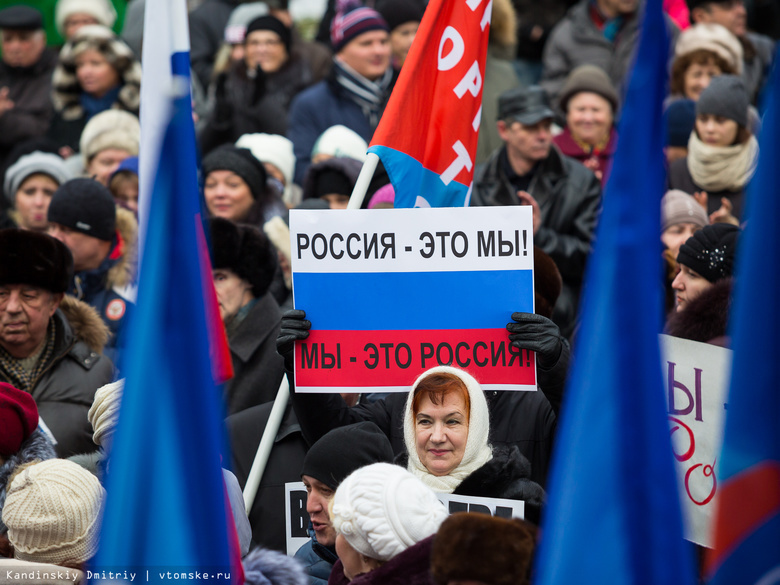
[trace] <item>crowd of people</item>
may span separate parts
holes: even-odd
[[[530,582],[550,460],[578,319],[584,277],[615,152],[619,147],[618,121],[640,30],[643,0],[493,0],[480,132],[470,206],[528,205],[533,215],[535,313],[507,314],[507,343],[536,353],[538,392],[488,391],[466,370],[440,365],[409,381],[409,391],[387,395],[305,394],[294,392],[293,346],[310,335],[305,306],[293,306],[289,209],[346,209],[375,131],[412,45],[429,0],[329,0],[315,39],[304,39],[286,0],[197,0],[190,3],[192,112],[200,154],[200,181],[219,313],[226,332],[235,376],[222,386],[232,451],[223,472],[249,584],[513,584]],[[111,444],[122,392],[124,327],[135,308],[137,280],[142,33],[143,0],[57,0],[53,15],[22,3],[0,9],[0,231],[0,566],[66,566],[80,579],[95,552]],[[726,331],[737,247],[758,156],[762,93],[772,65],[777,29],[753,30],[773,21],[747,0],[664,0],[669,46],[670,89],[665,101],[667,193],[660,193],[659,281],[665,295],[667,334],[729,347]],[[257,495],[248,510],[241,496],[280,383],[286,375],[292,390]],[[449,514],[436,493],[523,501],[524,520],[471,513]],[[300,481],[306,486],[309,541],[296,552],[286,550],[285,484]],[[380,164],[368,187],[363,209],[392,208],[396,189]],[[46,26],[53,25],[64,40],[61,47],[47,41]],[[116,26],[121,3],[124,27]]]

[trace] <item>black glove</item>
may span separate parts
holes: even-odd
[[[531,313],[515,312],[511,317],[515,322],[507,324],[511,345],[517,348],[533,351],[537,354],[537,359],[539,366],[545,369],[550,369],[555,366],[560,357],[565,340],[561,335],[558,326],[549,319],[543,316]]]
[[[218,125],[223,125],[232,121],[234,109],[229,97],[227,87],[227,80],[228,76],[227,72],[220,73],[215,81],[215,101],[213,113],[213,122]]]
[[[250,97],[250,102],[246,105],[249,107],[256,105],[266,93],[266,81],[267,77],[259,65],[255,68],[253,80],[252,91]]]
[[[281,328],[276,343],[278,353],[284,358],[285,368],[291,372],[294,367],[293,353],[295,341],[306,339],[309,335],[309,330],[311,327],[311,322],[305,319],[305,311],[292,309],[283,314],[281,322]]]

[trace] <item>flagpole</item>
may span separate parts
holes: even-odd
[[[347,209],[359,209],[361,208],[371,180],[373,177],[379,161],[379,156],[374,153],[368,153],[367,158],[362,167],[349,201]]]
[[[285,374],[282,380],[260,442],[243,491],[243,495],[247,514],[250,513],[255,498],[277,434],[281,424],[290,394],[289,383]]]

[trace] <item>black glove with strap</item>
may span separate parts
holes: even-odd
[[[561,335],[558,326],[549,319],[540,315],[531,313],[515,312],[511,317],[514,322],[507,324],[511,345],[517,348],[536,352],[538,365],[544,369],[551,369],[557,364],[566,341]]]
[[[278,335],[276,344],[278,353],[284,358],[285,367],[288,371],[292,371],[294,367],[294,349],[295,341],[304,340],[309,336],[309,330],[311,327],[311,322],[305,319],[305,311],[293,309],[285,312],[282,317],[280,331]]]

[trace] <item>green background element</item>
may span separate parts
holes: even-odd
[[[49,45],[58,46],[63,44],[63,40],[56,29],[54,16],[57,0],[29,0],[25,1],[13,0],[0,0],[0,9],[16,5],[27,5],[35,8],[42,13],[44,20],[45,28],[47,35],[47,41]],[[118,33],[121,31],[124,20],[124,16],[127,5],[127,0],[111,0],[117,12],[117,19],[112,29]]]

